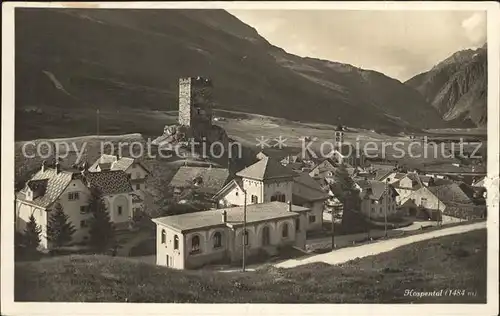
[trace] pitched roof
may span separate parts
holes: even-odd
[[[219,190],[213,197],[213,199],[217,199],[221,197],[230,190],[235,187],[239,187],[242,191],[243,187],[243,184],[241,178],[237,177],[238,178],[235,178],[230,181]]]
[[[381,181],[371,180],[361,180],[356,182],[362,189],[363,192],[360,193],[361,196],[366,196],[367,191],[369,193],[368,197],[373,200],[379,200],[383,195],[386,189],[386,185],[393,193],[397,195],[397,193],[392,185],[388,185],[385,183]]]
[[[258,180],[264,180],[280,178],[293,178],[298,174],[289,168],[285,167],[275,160],[268,157],[265,157],[254,164],[236,173],[237,176],[244,178],[248,178]]]
[[[101,170],[110,170],[114,171],[119,170],[126,171],[131,165],[135,163],[141,166],[146,172],[151,173],[148,169],[136,159],[128,157],[122,157],[118,158],[114,155],[103,154],[99,159],[94,162],[89,168],[89,172],[98,172],[97,166],[99,166]]]
[[[194,187],[194,181],[197,181],[196,191],[211,194],[215,194],[226,184],[229,179],[230,174],[228,169],[224,168],[204,167],[185,166],[181,166],[171,180],[170,185],[173,187],[181,188]]]
[[[40,170],[28,181],[23,189],[15,195],[19,199],[43,208],[46,208],[52,205],[60,196],[65,190],[75,176],[80,174],[61,170],[58,174],[54,168],[45,168],[44,171]],[[32,201],[28,201],[26,198],[26,191],[28,187],[33,188],[38,187],[41,185],[45,187],[43,194],[39,196],[35,195]]]
[[[268,157],[273,158],[278,160],[282,160],[282,159],[287,157],[290,154],[286,151],[281,149],[273,148],[265,148],[258,153],[261,154],[262,154]]]
[[[464,192],[457,183],[452,183],[445,185],[428,187],[428,190],[436,196],[440,201],[446,205],[456,203],[468,204],[472,204],[471,199]]]
[[[329,198],[328,194],[322,189],[320,184],[311,177],[305,172],[300,174],[299,173],[299,177],[295,178],[292,188],[293,198],[293,202],[303,203],[308,202],[321,200],[325,200]]]
[[[225,209],[227,216],[227,224],[238,226],[243,224],[243,206],[229,208],[190,213],[170,216],[153,219],[156,223],[174,228],[182,232],[190,230],[195,230],[209,227],[226,226],[222,219],[222,213]],[[246,223],[249,224],[278,219],[289,218],[293,218],[299,216],[298,212],[310,211],[308,208],[292,205],[292,212],[290,212],[288,203],[275,201],[273,202],[247,205],[246,216]]]
[[[97,189],[104,195],[110,195],[115,194],[132,192],[133,190],[130,183],[130,179],[127,173],[121,170],[109,171],[93,172],[89,172],[85,173],[85,179],[89,185]]]

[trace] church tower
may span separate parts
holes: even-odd
[[[336,129],[335,132],[335,143],[336,149],[338,153],[338,163],[340,164],[342,163],[342,159],[343,145],[344,135],[342,126],[339,125]]]

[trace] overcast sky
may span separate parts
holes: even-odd
[[[296,10],[230,10],[229,12],[247,24],[253,27],[272,44],[280,47],[291,53],[301,56],[314,57],[351,64],[362,68],[377,70],[391,77],[404,81],[417,74],[428,70],[437,63],[459,50],[483,46],[486,40],[486,13],[466,11],[351,11],[329,10],[314,11]]]

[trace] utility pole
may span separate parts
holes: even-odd
[[[99,125],[100,111],[98,108],[96,111],[96,122],[97,136],[99,136],[99,128],[100,126]]]
[[[384,199],[385,203],[384,222],[384,235],[387,239],[387,209],[388,205],[387,201],[387,197],[389,193],[388,186],[388,180],[390,179],[386,179]]]
[[[332,224],[331,227],[331,250],[334,250],[335,248],[335,231],[334,227],[335,223],[335,217],[334,215],[338,212],[340,212],[343,208],[343,206],[341,202],[337,203],[333,206],[333,207],[331,219]]]
[[[246,226],[246,212],[247,198],[247,194],[246,190],[243,190],[244,194],[244,198],[243,217],[243,223],[242,242],[242,271],[245,272],[245,268],[246,268],[245,264],[246,250],[247,237]]]

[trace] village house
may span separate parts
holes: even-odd
[[[246,229],[243,228],[244,212],[244,207],[236,207],[170,216],[153,219],[157,226],[156,259],[157,265],[165,266],[177,269],[194,269],[209,264],[241,261],[243,254],[243,246],[247,257],[258,256],[263,253],[267,255],[274,255],[283,247],[296,247],[305,250],[306,234],[305,225],[309,209],[287,203],[275,201],[264,203],[259,203],[246,206]]]
[[[392,217],[398,215],[397,200],[398,193],[391,184],[380,181],[372,180],[362,180],[355,182],[357,187],[360,192],[361,202],[361,213],[371,219],[378,219],[388,217]]]
[[[100,158],[93,163],[87,170],[92,173],[107,171],[123,171],[129,175],[131,184],[134,192],[132,195],[133,204],[132,208],[133,214],[144,209],[146,194],[146,182],[147,178],[151,173],[141,162],[136,159],[128,157],[122,157],[115,155],[102,154]]]
[[[292,189],[294,178],[297,177],[297,173],[282,165],[274,159],[265,157],[235,174],[240,179],[234,179],[221,189],[214,197],[221,207],[234,205],[239,206],[244,205],[246,197],[246,204],[253,204],[277,201],[285,202],[292,201]]]
[[[335,162],[332,160],[327,158],[325,159],[324,159],[315,166],[309,173],[310,176],[314,178],[316,177],[319,178],[325,178],[332,177],[334,172],[335,172],[336,166]]]
[[[292,193],[292,203],[295,205],[303,206],[311,210],[308,216],[307,227],[307,231],[318,230],[322,230],[323,220],[323,213],[325,209],[325,203],[330,197],[313,178],[311,178],[307,172],[302,172],[298,177],[294,179]]]
[[[411,195],[416,191],[426,186],[422,182],[418,174],[416,173],[408,173],[401,179],[396,181],[391,184],[394,187],[398,194],[397,199],[397,203],[400,204],[405,201],[407,197]]]
[[[37,224],[42,228],[40,246],[45,249],[52,248],[47,239],[47,227],[49,215],[59,203],[76,230],[72,238],[73,243],[81,242],[88,240],[88,226],[91,215],[88,209],[90,194],[89,186],[98,189],[103,198],[111,219],[119,228],[128,228],[132,213],[132,188],[129,181],[129,177],[122,171],[108,171],[94,174],[75,169],[63,170],[58,162],[53,168],[49,168],[42,163],[41,169],[28,181],[23,189],[16,193],[16,210],[15,219],[16,231],[22,232],[31,215],[33,215]]]
[[[471,199],[461,188],[459,184],[454,183],[426,187],[424,186],[402,200],[402,205],[407,204],[409,199],[415,205],[424,210],[426,217],[434,220],[441,220],[444,222],[455,222],[475,218],[484,218],[486,215],[486,205],[475,205]],[[418,214],[407,214],[410,216],[418,216]]]
[[[295,205],[301,205],[311,208],[311,212],[309,216],[308,221],[305,225],[306,230],[312,230],[321,229],[322,225],[322,216],[324,208],[324,202],[328,199],[328,195],[322,190],[320,185],[305,172],[299,173],[281,165],[279,162],[266,156],[261,159],[254,164],[236,173],[237,177],[230,181],[218,192],[214,195],[213,200],[218,202],[218,207],[241,206],[245,204],[245,198],[247,204],[253,204],[277,201],[286,202],[290,201]]]
[[[171,180],[170,185],[174,191],[174,196],[181,197],[186,190],[192,190],[193,192],[199,200],[203,200],[207,202],[211,202],[214,195],[227,184],[230,176],[229,170],[225,168],[218,168],[210,166],[206,167],[194,166],[181,166]]]

